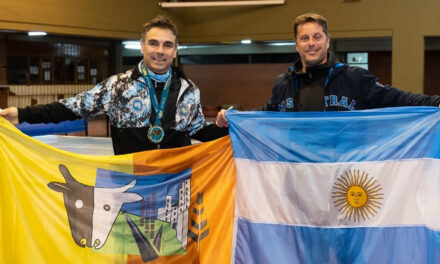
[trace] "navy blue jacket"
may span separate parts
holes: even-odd
[[[334,111],[357,110],[388,107],[403,106],[438,106],[440,103],[440,96],[431,96],[406,92],[388,85],[383,85],[379,83],[377,77],[366,70],[362,68],[350,66],[340,62],[330,53],[327,61],[328,67],[328,75],[325,84],[325,89],[322,101],[323,111]],[[298,96],[298,76],[301,72],[302,67],[301,61],[297,61],[287,72],[278,76],[272,91],[272,97],[268,100],[264,106],[257,110],[270,111],[292,112],[297,111],[295,106]]]

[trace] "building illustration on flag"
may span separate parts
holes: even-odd
[[[63,193],[65,205],[73,238],[80,247],[85,246],[99,250],[104,247],[109,235],[115,236],[113,243],[130,243],[127,237],[133,237],[138,249],[126,252],[111,252],[121,254],[126,253],[135,254],[139,252],[144,262],[148,262],[157,258],[161,255],[178,254],[184,254],[187,246],[188,224],[188,210],[190,206],[190,169],[177,175],[157,175],[148,177],[149,182],[154,176],[158,182],[163,182],[172,176],[173,180],[165,185],[155,184],[151,186],[144,184],[145,177],[123,174],[113,171],[98,169],[97,186],[93,187],[79,183],[72,176],[65,165],[61,164],[59,168],[67,183],[53,182],[49,183],[48,187],[56,191]],[[123,227],[124,223],[130,227],[129,232]],[[129,183],[121,185],[121,180]],[[165,193],[167,189],[173,193]],[[166,195],[157,196],[162,193]]]
[[[144,152],[115,156],[93,156],[71,153],[48,146],[21,133],[5,120],[0,117],[0,152],[2,162],[0,166],[1,191],[0,220],[0,263],[155,263],[227,263],[232,258],[230,254],[233,226],[235,171],[230,140],[226,138],[204,144],[175,149]],[[15,229],[17,225],[24,228]]]

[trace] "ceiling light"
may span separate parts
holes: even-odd
[[[158,3],[162,8],[166,8],[187,7],[208,7],[229,6],[241,6],[264,5],[281,5],[285,3],[285,0],[259,0],[251,1],[247,0],[241,1],[197,1],[193,0],[195,1],[183,2],[167,2],[163,1]],[[353,0],[356,1],[361,1],[359,0]]]
[[[241,43],[244,44],[251,44],[252,42],[252,40],[248,39],[245,39],[241,40]]]
[[[295,42],[272,42],[274,43],[270,43],[267,45],[274,46],[294,46],[296,45]]]
[[[29,31],[28,34],[30,36],[44,36],[48,34],[46,32],[38,31]]]
[[[124,41],[121,43],[125,46],[123,47],[127,49],[131,49],[140,50],[141,48],[141,46],[139,41]]]

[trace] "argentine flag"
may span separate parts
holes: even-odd
[[[229,112],[228,117],[237,172],[232,263],[272,263],[276,264],[311,263],[440,263],[440,107],[400,107],[350,112],[312,112],[290,113],[260,112]]]

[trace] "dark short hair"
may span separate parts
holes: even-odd
[[[178,36],[177,32],[177,28],[173,21],[170,19],[162,15],[158,15],[143,25],[143,28],[141,36],[141,40],[144,41],[146,36],[147,32],[153,28],[167,29],[172,31],[175,36],[176,36],[176,44],[177,42]]]
[[[295,19],[293,27],[294,34],[294,38],[296,39],[298,31],[298,26],[299,26],[306,23],[313,22],[317,23],[322,26],[324,32],[328,39],[329,35],[327,24],[327,20],[322,16],[318,14],[314,13],[308,13],[299,16]]]

